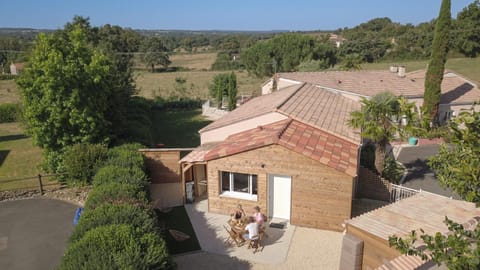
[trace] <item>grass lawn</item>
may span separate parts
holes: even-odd
[[[175,147],[197,147],[200,143],[200,137],[197,131],[212,122],[202,117],[200,108],[199,110],[179,111],[153,111],[152,121],[153,127],[152,131],[155,144],[161,143],[170,148]]]
[[[165,225],[165,238],[167,246],[169,250],[170,254],[179,254],[199,250],[201,249],[191,223],[185,210],[184,206],[180,206],[176,207],[173,207],[171,211],[167,213],[164,213],[160,211],[156,211],[159,219],[159,223]],[[174,239],[168,231],[170,229],[174,229],[182,232],[187,234],[191,237],[184,241],[179,242]]]
[[[212,65],[215,61],[218,53],[191,53],[193,54],[186,53],[183,54],[174,54],[170,56],[171,64],[172,67],[180,67],[187,68],[193,70],[206,70],[210,69]]]
[[[29,186],[34,185],[38,182],[36,179],[18,182],[11,182],[2,184],[2,180],[4,181],[9,179],[18,178],[31,177],[36,175],[40,172],[38,166],[41,161],[41,150],[39,147],[33,146],[32,139],[23,135],[23,130],[18,123],[4,123],[0,125],[0,190]]]
[[[14,80],[0,80],[0,104],[7,103],[16,103],[20,101],[19,90],[18,92],[17,86]]]
[[[215,75],[228,72],[214,71],[195,71],[173,72],[168,72],[154,73],[142,71],[135,74],[135,81],[139,92],[138,94],[147,98],[153,98],[157,96],[163,97],[165,98],[176,95],[177,92],[175,87],[176,85],[175,78],[182,78],[186,79],[186,84],[187,92],[190,97],[204,99],[208,98],[209,87]],[[250,95],[253,93],[260,93],[261,83],[266,79],[249,76],[246,71],[236,71],[237,81],[239,95]]]
[[[480,82],[480,57],[475,58],[456,58],[448,59],[446,64],[446,68],[454,71],[465,77],[478,83]],[[426,60],[420,60],[416,61],[404,61],[386,62],[374,63],[362,64],[362,68],[366,70],[383,69],[385,70],[389,68],[389,66],[393,64],[402,65],[406,65],[407,72],[426,68],[428,61]]]

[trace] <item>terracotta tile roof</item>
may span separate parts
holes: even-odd
[[[179,163],[187,162],[189,163],[200,162],[204,162],[206,153],[207,153],[216,146],[219,142],[214,142],[205,144],[199,146],[193,150],[179,161]]]
[[[277,91],[270,94],[257,97],[250,100],[241,106],[222,117],[214,122],[199,130],[200,133],[210,130],[225,126],[245,120],[253,118],[273,111],[299,89],[302,85],[300,84],[282,89],[282,91]]]
[[[293,118],[337,135],[356,143],[361,141],[360,131],[347,126],[347,121],[350,116],[350,112],[360,110],[361,106],[360,102],[355,101],[332,91],[322,89],[311,84],[306,84],[301,88],[284,103],[277,110]]]
[[[354,226],[385,240],[390,236],[395,234],[402,237],[407,235],[413,230],[418,230],[421,228],[428,234],[433,234],[437,232],[445,233],[449,231],[443,222],[446,216],[458,223],[465,224],[471,222],[473,218],[480,217],[480,208],[476,208],[475,204],[463,201],[452,199],[438,195],[425,192],[421,192],[411,197],[367,213],[347,221],[347,226]]]
[[[381,71],[337,71],[315,72],[304,72],[282,73],[277,74],[278,77],[301,82],[305,82],[325,87],[331,88],[356,94],[363,96],[373,96],[381,92],[388,91],[398,95],[403,95],[409,97],[423,97],[424,90],[425,70],[421,70],[407,73],[405,77],[401,78],[387,70]],[[471,103],[480,99],[480,89],[474,84],[451,71],[446,70],[442,84],[442,94],[441,103]]]
[[[287,119],[278,122],[242,132],[229,136],[226,140],[220,143],[204,156],[207,161],[247,151],[274,144],[280,145],[288,149],[318,161],[323,164],[352,176],[356,176],[357,163],[358,145],[309,125],[292,119]]]

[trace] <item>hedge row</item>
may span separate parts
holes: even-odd
[[[21,108],[20,104],[8,103],[4,104],[0,104],[0,123],[4,123],[15,122],[19,121],[21,118]]]
[[[147,195],[148,185],[148,178],[145,173],[144,156],[137,150],[142,147],[137,144],[129,144],[109,149],[103,166],[98,170],[93,178],[93,188],[89,195],[82,215],[69,240],[69,245],[60,265],[60,269],[174,269],[174,264],[167,250],[164,240],[159,232],[156,215],[149,207],[149,200]]]

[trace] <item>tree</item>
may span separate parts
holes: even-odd
[[[480,0],[476,0],[469,5],[460,12],[458,13],[457,18],[455,22],[456,26],[456,33],[455,37],[456,45],[457,49],[466,56],[471,57],[475,57],[480,54]]]
[[[112,95],[110,76],[111,63],[106,56],[89,45],[84,31],[76,25],[71,31],[65,32],[60,31],[49,35],[39,34],[30,61],[30,66],[26,68],[18,82],[20,86],[25,119],[28,133],[32,135],[35,144],[49,151],[58,151],[66,146],[78,143],[105,143],[109,141],[110,135],[110,121],[105,117],[108,107],[108,102]]]
[[[372,140],[375,145],[375,167],[378,173],[382,174],[385,167],[385,163],[386,147],[390,140],[399,132],[402,136],[405,129],[405,127],[400,126],[399,117],[404,115],[407,117],[415,115],[402,110],[412,110],[414,106],[408,105],[407,101],[400,101],[405,98],[399,98],[389,92],[384,92],[374,96],[370,99],[362,98],[362,107],[360,111],[351,112],[350,117],[348,121],[348,125],[354,128],[360,128],[361,130],[362,137]],[[407,119],[407,123],[414,123],[413,119]]]
[[[440,153],[430,159],[429,165],[434,171],[439,181],[443,186],[451,188],[465,200],[480,204],[480,112],[473,111],[471,112],[462,112],[451,124],[450,144],[441,146]],[[449,269],[480,269],[480,223],[474,228],[466,229],[461,225],[451,220],[446,217],[445,222],[449,231],[446,235],[438,232],[434,235],[425,234],[422,229],[420,237],[415,230],[407,237],[403,239],[394,235],[389,238],[390,245],[398,249],[402,254],[417,255],[426,260],[430,258],[438,264],[445,263]],[[425,249],[418,249],[416,243],[421,239],[425,244]]]
[[[237,85],[236,74],[232,72],[231,74],[219,74],[215,76],[212,83],[210,87],[210,95],[215,98],[218,109],[222,106],[223,97],[227,97],[228,104],[227,105],[227,109],[230,111],[236,109]]]
[[[448,44],[449,42],[449,33],[451,25],[451,14],[450,12],[451,0],[443,0],[441,6],[439,16],[435,26],[434,37],[432,45],[432,51],[425,77],[425,84],[423,108],[423,126],[429,126],[432,121],[436,121],[441,93],[441,85],[449,48]]]
[[[151,72],[155,72],[155,65],[161,65],[165,67],[163,68],[167,68],[171,63],[167,50],[167,48],[163,45],[163,41],[157,37],[149,37],[144,39],[142,46],[142,50],[144,53],[143,60],[146,65],[151,67]]]

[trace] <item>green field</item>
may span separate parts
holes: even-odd
[[[40,164],[42,151],[39,147],[33,146],[31,138],[27,137],[23,134],[23,130],[18,123],[4,123],[0,125],[0,190],[12,188],[17,188],[23,186],[35,185],[37,183],[35,179],[30,181],[13,182],[2,184],[2,180],[14,179],[19,178],[36,176],[40,172],[37,165]]]
[[[446,64],[446,68],[452,70],[468,79],[475,81],[476,83],[480,83],[480,57],[475,58],[456,58],[448,59]],[[418,61],[406,61],[386,62],[376,63],[362,64],[362,69],[371,70],[388,69],[390,65],[394,64],[407,66],[406,67],[407,72],[426,68],[428,61],[426,60],[422,60]]]
[[[177,94],[175,78],[181,78],[186,79],[186,85],[188,97],[204,99],[208,98],[209,87],[215,75],[226,72],[212,71],[196,71],[174,72],[153,73],[141,71],[135,74],[135,80],[138,91],[138,94],[147,98],[161,97],[166,98]],[[261,84],[266,78],[258,78],[251,76],[245,71],[242,72],[236,72],[239,95],[251,95],[255,93],[258,94],[260,91]]]

